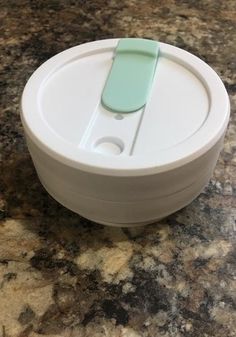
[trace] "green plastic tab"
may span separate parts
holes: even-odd
[[[116,52],[114,60],[102,94],[102,103],[104,107],[114,112],[127,113],[133,112],[139,110],[146,104],[150,90],[151,89],[159,52],[159,46],[157,42],[152,40],[133,38],[123,38],[125,39],[120,39],[116,49]]]

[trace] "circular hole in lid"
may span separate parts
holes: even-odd
[[[124,144],[119,138],[111,137],[104,137],[106,138],[99,139],[95,144],[95,151],[101,154],[106,155],[118,155],[122,153],[124,149]]]

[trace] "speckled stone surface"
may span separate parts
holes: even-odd
[[[0,297],[0,337],[68,336],[73,337],[180,337],[184,336],[203,337],[236,337],[236,332],[236,118],[235,114],[236,98],[236,1],[159,0],[139,1],[129,0],[119,1],[98,0],[94,1],[52,0],[0,0],[0,46],[1,50],[0,75]],[[157,224],[133,230],[108,228],[89,222],[61,206],[47,194],[39,182],[26,147],[19,115],[19,101],[24,86],[31,73],[45,60],[64,49],[91,40],[124,36],[146,37],[173,44],[194,53],[212,66],[222,78],[230,95],[232,108],[230,124],[226,135],[225,144],[212,179],[201,195],[189,206]]]

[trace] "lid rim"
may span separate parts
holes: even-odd
[[[92,165],[81,163],[63,156],[61,154],[54,151],[49,147],[44,144],[37,138],[32,133],[27,127],[22,117],[21,117],[24,128],[28,131],[27,135],[31,140],[34,144],[37,147],[44,152],[49,156],[65,165],[85,172],[94,173],[102,175],[119,176],[127,177],[132,176],[142,176],[162,173],[176,169],[186,165],[199,158],[208,152],[212,148],[217,144],[224,135],[225,129],[223,130],[222,134],[218,134],[218,137],[213,140],[207,146],[192,154],[180,159],[167,164],[137,168],[138,167],[122,168],[108,168],[96,167]],[[227,127],[228,121],[227,119],[225,123],[225,128]]]

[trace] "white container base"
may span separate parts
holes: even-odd
[[[144,226],[149,224],[153,224],[157,222],[171,214],[183,208],[193,201],[202,191],[204,187],[205,187],[209,180],[208,176],[204,183],[203,181],[202,183],[202,187],[199,189],[193,194],[192,188],[190,189],[191,199],[189,199],[189,193],[186,192],[188,191],[184,191],[185,197],[187,199],[184,204],[182,199],[180,195],[176,195],[175,197],[181,199],[179,199],[181,202],[181,206],[177,206],[177,208],[170,209],[167,214],[163,214],[155,219],[151,219],[147,221],[136,222],[130,223],[126,222],[122,223],[110,222],[95,218],[91,217],[87,214],[84,214],[76,208],[72,207],[70,203],[65,200],[63,200],[59,198],[48,188],[40,177],[39,178],[39,179],[47,192],[57,201],[62,205],[74,212],[80,215],[89,220],[102,225],[116,227],[123,227],[127,228],[132,227],[139,227]],[[120,211],[121,212],[122,212],[122,208],[118,206]],[[108,205],[104,204],[104,207],[108,207]],[[90,204],[90,207],[93,207],[93,204]],[[155,202],[158,204],[158,201]],[[165,201],[168,202],[168,200]]]
[[[41,183],[52,197],[64,206],[86,218],[95,222],[106,225],[124,227],[129,227],[140,226],[153,223],[167,216],[184,207],[197,197],[208,182],[211,176],[222,145],[223,137],[207,154],[198,159],[199,163],[195,162],[179,171],[186,181],[192,181],[188,186],[182,189],[176,190],[177,183],[180,176],[175,176],[176,184],[172,184],[172,191],[175,190],[174,193],[157,195],[150,199],[138,199],[135,201],[118,201],[104,200],[101,198],[93,198],[79,194],[79,188],[78,188],[61,177],[53,173],[59,171],[55,162],[44,156],[44,160],[40,157],[35,156],[39,150],[34,148],[32,156]],[[158,175],[151,178],[150,190],[154,181],[158,181]],[[196,171],[194,176],[191,170],[200,165],[202,169]],[[87,180],[83,177],[85,187],[91,178],[88,174]],[[65,168],[68,172],[65,176],[72,176],[69,172],[72,168]],[[108,187],[112,190],[116,189],[116,183]],[[172,170],[171,174],[178,175],[178,170]],[[98,175],[97,180],[102,180],[106,181],[106,177],[99,177]],[[31,150],[32,144],[28,146]]]

